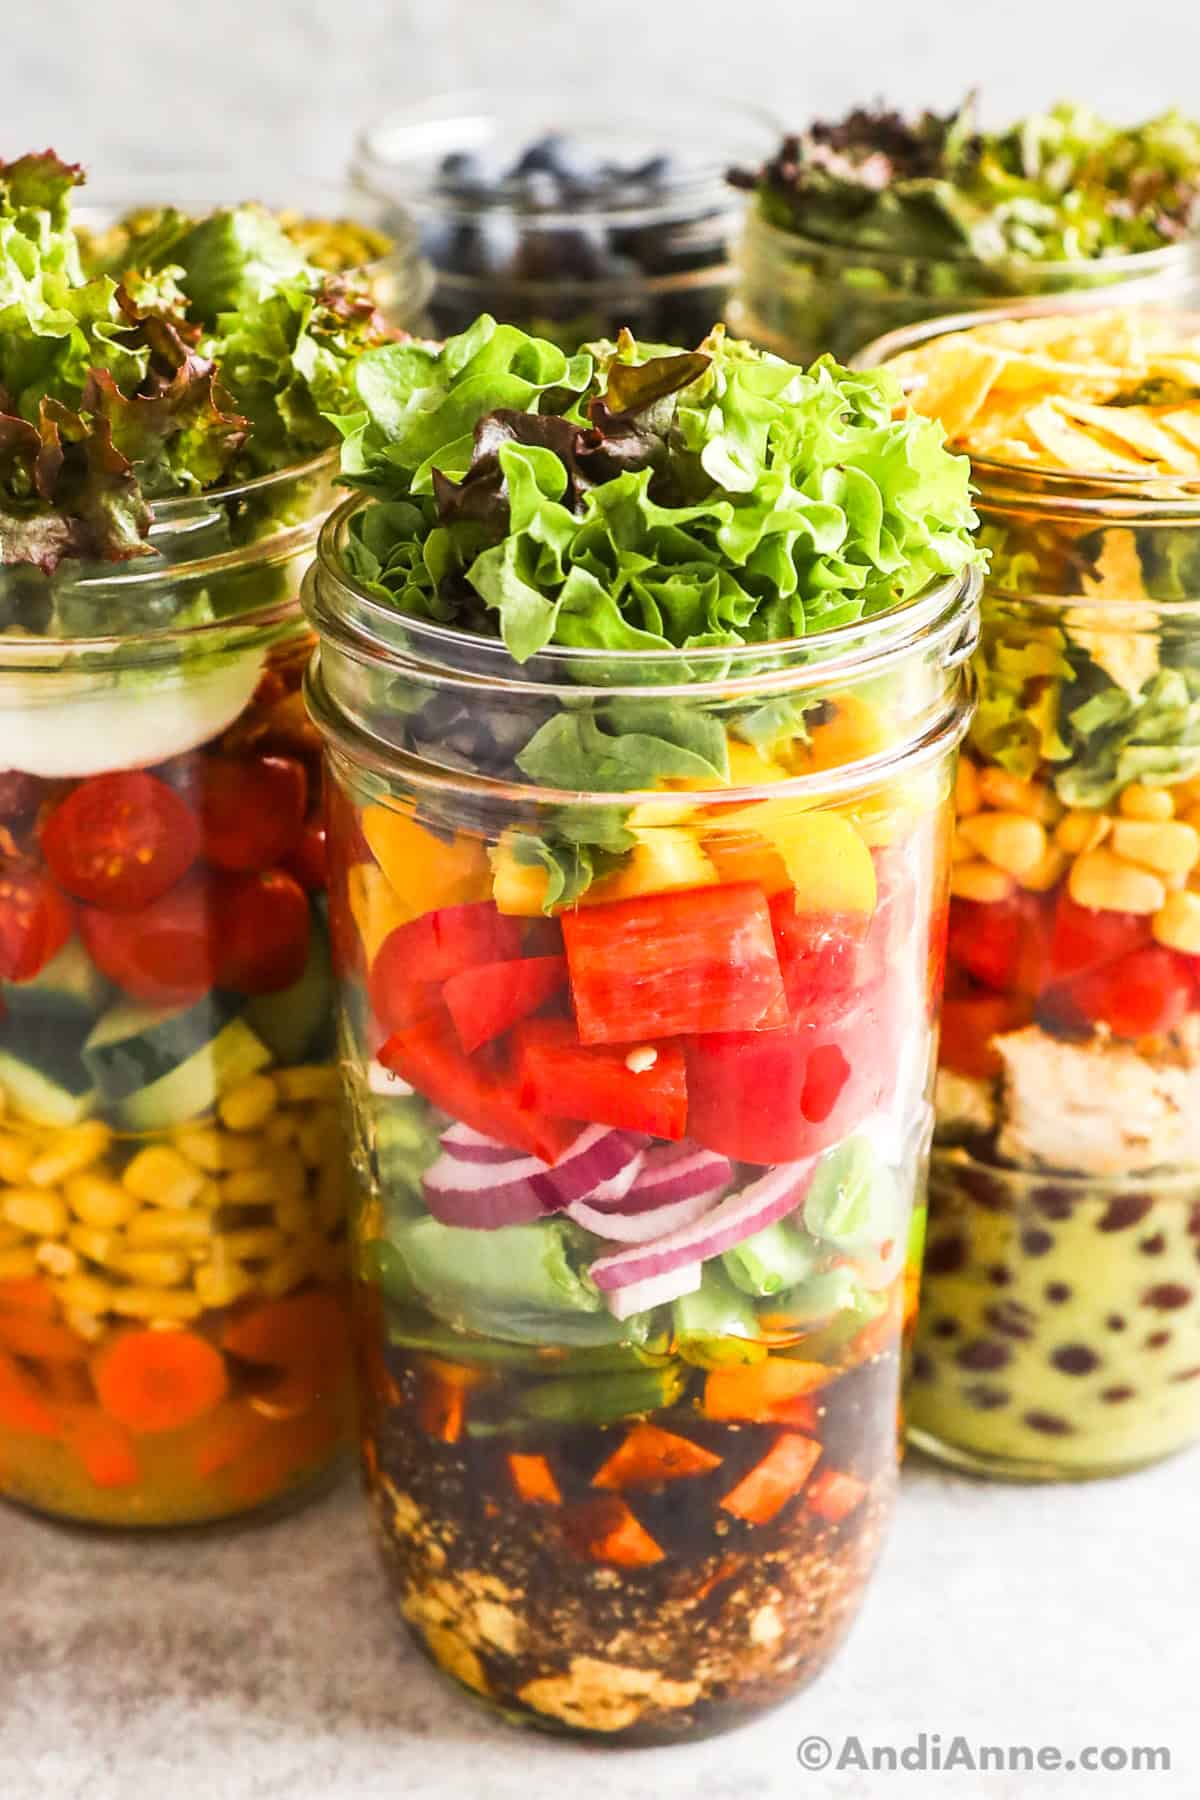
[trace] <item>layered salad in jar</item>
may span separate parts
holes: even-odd
[[[1010,1473],[1097,1474],[1151,1460],[1193,1441],[1200,1431],[1200,695],[1197,493],[1200,476],[1200,319],[1142,309],[1023,317],[940,335],[892,360],[914,403],[942,417],[953,443],[972,453],[992,566],[985,595],[979,706],[959,773],[948,974],[938,1085],[939,1138],[911,1414],[923,1443]]]
[[[47,152],[0,165],[0,1343],[0,1494],[72,1518],[120,1524],[166,1524],[217,1517],[271,1501],[314,1476],[339,1446],[349,1423],[342,1150],[337,1121],[318,744],[299,693],[308,640],[295,601],[301,569],[332,493],[327,412],[339,409],[356,358],[385,337],[367,296],[303,263],[276,224],[253,208],[220,212],[114,275],[86,275],[68,210],[83,173]]]
[[[930,1045],[945,921],[951,752],[963,717],[959,675],[974,559],[966,469],[886,379],[819,365],[807,373],[715,333],[692,353],[622,337],[572,356],[487,318],[440,350],[401,348],[363,360],[343,466],[371,498],[331,524],[305,592],[323,644],[311,697],[332,749],[331,894],[361,1192],[354,1229],[364,1396],[364,1460],[381,1543],[404,1617],[442,1668],[514,1719],[641,1742],[721,1729],[789,1693],[823,1667],[855,1613],[896,1485],[899,1354],[913,1309],[922,1224],[913,1203],[929,1132]],[[862,646],[900,632],[881,670]]]
[[[881,334],[919,320],[1027,296],[1059,293],[1134,280],[1148,292],[1179,291],[1194,278],[1194,258],[1186,248],[1200,218],[1200,124],[1174,111],[1135,125],[1113,124],[1082,104],[1064,102],[998,130],[982,129],[973,93],[956,110],[907,117],[889,108],[855,108],[840,120],[820,120],[784,138],[775,154],[758,169],[732,169],[729,179],[752,196],[741,253],[737,296],[731,316],[746,334],[796,357],[827,351],[849,357]]]

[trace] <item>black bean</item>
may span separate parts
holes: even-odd
[[[1139,1248],[1142,1253],[1149,1256],[1161,1255],[1166,1250],[1166,1239],[1164,1234],[1160,1232],[1139,1242]]]
[[[1073,1428],[1068,1421],[1056,1415],[1036,1410],[1023,1415],[1024,1423],[1031,1429],[1048,1436],[1066,1436],[1072,1434]]]
[[[960,1347],[956,1354],[956,1360],[959,1366],[969,1370],[986,1371],[998,1370],[1006,1366],[1011,1359],[1012,1352],[1007,1345],[988,1339],[976,1339]]]
[[[1159,1310],[1177,1310],[1188,1305],[1193,1298],[1193,1290],[1179,1283],[1168,1282],[1159,1284],[1147,1290],[1142,1296],[1142,1303]]]
[[[987,1308],[984,1314],[985,1321],[995,1330],[1008,1337],[1021,1341],[1029,1341],[1034,1335],[1032,1327],[1033,1316],[1028,1309],[1013,1302],[1003,1302]]]
[[[915,1381],[931,1382],[935,1376],[935,1365],[933,1359],[924,1351],[918,1350],[913,1353],[911,1364],[911,1377]]]
[[[985,1383],[972,1383],[964,1387],[962,1391],[964,1400],[974,1408],[985,1411],[996,1410],[1009,1404],[1011,1400],[1011,1393],[1004,1388]]]
[[[1037,1228],[1029,1228],[1021,1233],[1021,1245],[1028,1256],[1044,1255],[1053,1249],[1055,1240],[1052,1234]]]
[[[1103,1401],[1110,1404],[1119,1404],[1135,1397],[1137,1392],[1133,1387],[1126,1385],[1115,1385],[1102,1390],[1100,1396]]]
[[[1050,1361],[1061,1372],[1075,1376],[1082,1376],[1090,1373],[1100,1365],[1101,1357],[1089,1347],[1082,1344],[1069,1344],[1058,1347],[1051,1352]]]
[[[967,1246],[965,1238],[959,1234],[934,1237],[926,1247],[924,1263],[925,1272],[929,1275],[946,1275],[957,1273],[965,1266],[967,1259]]]
[[[940,1317],[935,1319],[930,1327],[930,1332],[932,1336],[942,1339],[949,1339],[958,1335],[960,1328],[959,1322],[951,1317]]]
[[[1096,1228],[1103,1232],[1113,1232],[1129,1228],[1145,1217],[1152,1209],[1153,1201],[1150,1196],[1136,1193],[1118,1195],[1110,1201]]]
[[[1171,1342],[1172,1334],[1168,1331],[1162,1330],[1149,1334],[1146,1339],[1144,1347],[1148,1349],[1160,1349],[1165,1347]]]
[[[1069,1284],[1059,1281],[1055,1281],[1047,1284],[1044,1290],[1046,1300],[1052,1304],[1064,1304],[1071,1298],[1072,1290]]]
[[[1196,1379],[1200,1379],[1200,1365],[1175,1374],[1171,1376],[1171,1380],[1176,1383],[1181,1383],[1191,1381]]]
[[[1012,1270],[1003,1264],[996,1264],[990,1266],[986,1272],[988,1280],[997,1287],[1005,1287],[1011,1285],[1014,1278]]]
[[[1032,1203],[1038,1211],[1051,1220],[1063,1220],[1070,1217],[1074,1209],[1075,1201],[1072,1195],[1062,1188],[1047,1186],[1036,1189],[1032,1196]]]

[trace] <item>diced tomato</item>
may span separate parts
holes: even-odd
[[[216,924],[213,947],[217,985],[250,995],[279,991],[300,979],[308,957],[311,924],[308,898],[297,882],[280,870],[239,874],[215,874],[212,878]]]
[[[640,1132],[673,1141],[683,1138],[687,1125],[687,1082],[684,1053],[678,1044],[664,1043],[636,1047],[655,1054],[649,1067],[639,1067],[643,1058],[621,1047],[582,1044],[571,1020],[525,1019],[513,1033],[520,1101],[536,1112]]]
[[[775,943],[789,1008],[793,1016],[836,1005],[852,993],[859,979],[859,955],[870,922],[865,914],[798,914],[791,889],[774,896],[769,903]]]
[[[857,1509],[868,1493],[867,1485],[850,1473],[823,1468],[812,1476],[806,1492],[806,1505],[809,1511],[832,1523],[839,1523]]]
[[[194,873],[165,895],[139,911],[119,913],[84,906],[79,912],[79,931],[88,953],[101,972],[134,997],[154,1005],[181,1005],[201,997],[215,984],[214,943],[217,927],[211,888],[203,876]]]
[[[1035,997],[1046,980],[1053,928],[1050,907],[1042,896],[1021,891],[1005,900],[985,903],[956,899],[950,908],[948,958],[987,986],[1002,992],[1019,992]]]
[[[411,1084],[434,1105],[460,1121],[514,1149],[524,1150],[550,1164],[562,1156],[579,1131],[558,1117],[546,1118],[521,1100],[518,1080],[506,1071],[483,1060],[470,1060],[463,1052],[447,1015],[440,1014],[392,1035],[379,1051],[379,1062]]]
[[[274,867],[297,848],[304,825],[307,803],[307,774],[303,763],[291,756],[257,755],[206,755],[200,766],[198,801],[205,859],[219,868],[237,872],[258,871]]]
[[[1069,1029],[1073,1025],[1104,1025],[1119,1037],[1134,1039],[1164,1033],[1178,1025],[1191,1006],[1194,989],[1190,970],[1183,956],[1156,944],[1149,944],[1113,961],[1101,964],[1046,992],[1039,1010],[1051,1021]]]
[[[772,1520],[789,1500],[804,1487],[822,1453],[821,1443],[800,1433],[783,1432],[766,1454],[720,1502],[721,1508],[749,1524],[764,1524]]]
[[[614,1494],[597,1496],[574,1508],[563,1521],[564,1534],[577,1552],[594,1560],[626,1568],[639,1568],[661,1561],[665,1553],[645,1529],[627,1504]]]
[[[875,989],[834,1019],[797,1019],[780,1031],[718,1033],[695,1038],[686,1045],[689,1102],[688,1135],[706,1147],[739,1160],[765,1165],[805,1158],[839,1139],[879,1102],[885,1090],[893,1054],[894,1027],[882,1003],[882,990]]]
[[[532,1504],[561,1505],[562,1493],[547,1458],[541,1454],[512,1452],[508,1455],[507,1460],[514,1488],[519,1498]]]
[[[53,876],[70,894],[90,904],[114,911],[134,911],[146,906],[175,885],[190,868],[200,850],[200,826],[192,809],[169,785],[143,770],[102,774],[84,781],[54,807],[41,826],[41,847]]]
[[[632,1426],[622,1443],[605,1461],[592,1479],[592,1487],[606,1490],[655,1489],[677,1480],[691,1478],[708,1473],[720,1466],[722,1457],[689,1439],[643,1420]]]
[[[322,893],[328,885],[328,865],[326,825],[319,816],[308,820],[303,827],[297,844],[284,861],[285,870],[295,878],[305,890],[311,893]]]
[[[766,899],[759,887],[743,883],[665,893],[583,908],[562,918],[574,1006],[581,1039],[588,1044],[625,1043],[704,1031],[767,1029],[787,1023],[787,1002]]]
[[[552,956],[491,963],[463,971],[447,980],[443,988],[444,999],[464,1049],[469,1053],[505,1033],[521,1019],[536,1011],[567,983],[567,965],[564,957]]]
[[[0,866],[0,978],[18,982],[32,979],[62,948],[73,930],[74,909],[42,871],[33,864],[6,858]]]
[[[1021,1028],[1032,1020],[1034,1003],[1025,996],[990,993],[984,990],[960,997],[947,997],[943,1004],[941,1018],[940,1061],[946,1068],[965,1076],[989,1079],[1001,1073],[1001,1060],[992,1043],[993,1037]]]
[[[1058,983],[1115,961],[1151,942],[1150,918],[1138,914],[1088,908],[1078,905],[1064,888],[1057,897],[1051,946],[1049,981]]]

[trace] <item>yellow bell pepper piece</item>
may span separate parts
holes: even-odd
[[[410,815],[378,804],[365,807],[361,821],[363,835],[398,900],[407,907],[409,919],[436,908],[486,898],[489,890],[489,869],[484,845],[460,834],[451,842],[444,841],[416,822]]]
[[[397,896],[381,871],[371,864],[353,864],[348,873],[347,884],[349,904],[369,965],[383,942],[393,929],[408,922],[415,915],[411,908]]]
[[[704,850],[717,872],[719,880],[725,884],[748,882],[758,885],[769,898],[790,888],[792,883],[786,866],[778,850],[758,835],[747,833],[731,833],[708,836],[704,840]]]
[[[765,755],[752,745],[732,738],[728,742],[728,753],[730,772],[730,785],[737,787],[747,787],[787,780],[790,772],[772,757]]]
[[[804,810],[788,802],[771,800],[740,810],[724,822],[729,826],[754,832],[778,851],[796,894],[796,909],[801,912],[873,912],[877,896],[876,875],[869,848],[849,820],[837,812]]]
[[[638,841],[619,868],[593,885],[582,898],[581,904],[597,904],[675,890],[715,884],[718,878],[716,869],[691,832],[676,828],[662,827],[638,832]]]
[[[788,760],[794,773],[801,774],[816,770],[839,768],[867,757],[880,754],[892,747],[897,740],[897,733],[890,718],[874,703],[854,693],[845,693],[830,699],[834,710],[830,718],[811,727],[809,743],[795,742]]]
[[[543,913],[549,877],[543,866],[519,862],[513,851],[511,835],[506,834],[491,853],[492,881],[492,897],[499,912],[508,916],[537,917]]]

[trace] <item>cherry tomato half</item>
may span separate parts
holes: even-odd
[[[112,911],[134,911],[146,906],[175,885],[190,868],[200,849],[200,824],[187,804],[167,783],[144,771],[109,772],[84,781],[53,808],[41,827],[41,845],[48,865],[59,884],[78,899]]]
[[[1081,1024],[1107,1026],[1118,1038],[1135,1039],[1164,1033],[1179,1025],[1191,1004],[1194,992],[1191,972],[1184,957],[1158,944],[1147,944],[1122,956],[1089,969],[1046,993],[1039,1010],[1050,1022],[1069,1027]]]
[[[139,911],[119,913],[92,907],[80,909],[80,933],[93,962],[111,980],[134,997],[154,1005],[181,1005],[200,999],[214,984],[214,944],[219,928],[210,882],[196,873]]]
[[[290,854],[297,845],[303,829],[307,804],[307,773],[302,763],[287,756],[261,755],[239,757],[216,755],[205,758],[200,772],[199,803],[205,858],[219,868],[237,872],[268,870]]]
[[[33,979],[66,943],[74,926],[73,908],[37,866],[9,859],[0,866],[0,978],[19,982]]]
[[[328,883],[328,871],[326,827],[322,818],[318,816],[306,821],[297,844],[285,861],[286,872],[291,874],[307,892],[324,892]]]
[[[984,903],[955,898],[950,909],[948,948],[949,960],[995,991],[1036,995],[1044,984],[1049,962],[1052,923],[1050,907],[1042,896],[1021,891],[1006,900]]]
[[[244,994],[275,992],[298,981],[307,961],[310,931],[309,903],[303,890],[292,877],[278,870],[217,876],[212,883],[213,903],[220,927],[215,948],[217,985]]]

